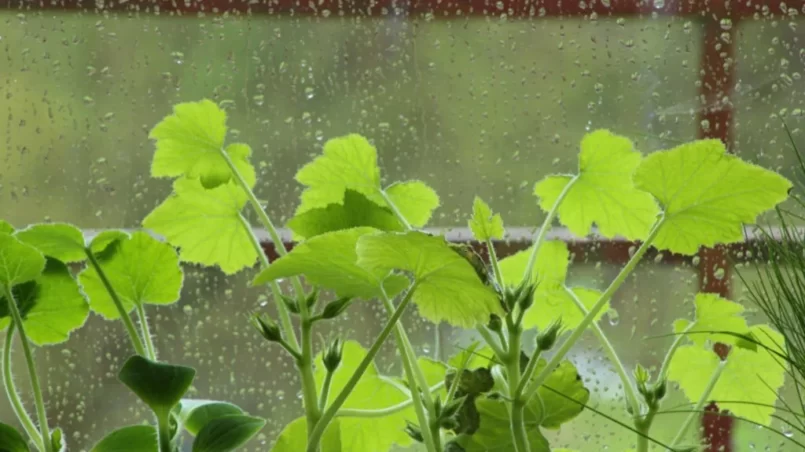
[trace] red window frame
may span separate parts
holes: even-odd
[[[320,15],[325,9],[330,11],[330,17],[357,16],[417,16],[428,12],[436,19],[507,14],[511,18],[550,18],[587,17],[595,13],[599,17],[622,17],[683,16],[700,22],[702,29],[700,71],[700,102],[706,107],[698,111],[698,137],[721,139],[731,150],[733,143],[733,113],[731,105],[720,100],[731,95],[735,87],[735,38],[741,22],[747,19],[788,16],[790,9],[805,13],[805,0],[638,0],[316,0],[262,0],[258,3],[248,0],[105,0],[101,11],[156,13],[183,16],[194,16],[198,14],[249,14]],[[754,246],[751,238],[743,243],[699,250],[697,269],[700,290],[729,297],[732,263],[742,261],[748,253],[741,252]],[[629,260],[629,250],[635,243],[621,240],[570,241],[569,247],[578,262],[597,261],[623,265]],[[719,408],[713,403],[707,409],[714,414],[703,415],[702,422],[708,452],[732,452],[732,419],[719,414]],[[84,12],[99,12],[97,0],[0,0],[0,9],[20,11],[50,10]],[[495,246],[499,256],[505,256],[527,248],[528,242],[497,242]],[[686,263],[693,266],[694,259],[682,256],[665,256],[662,262],[666,264]],[[263,242],[264,247],[272,259],[277,257],[270,242]],[[722,27],[722,20],[731,20],[731,27]],[[483,252],[483,247],[475,243],[478,250]]]

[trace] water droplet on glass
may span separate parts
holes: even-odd
[[[726,273],[724,268],[718,267],[720,268],[715,269],[714,274],[715,279],[719,280],[723,280],[723,277],[724,279]]]
[[[720,27],[724,30],[730,30],[732,27],[732,20],[728,18],[722,18],[720,21]]]
[[[313,87],[306,87],[305,90],[305,97],[308,99],[313,99],[315,95],[315,93]]]
[[[610,325],[615,326],[619,324],[620,319],[618,311],[614,309],[610,309],[607,313],[608,321]]]
[[[663,0],[655,0],[654,2],[654,6],[656,9],[660,9],[664,8],[665,5],[665,1]]]

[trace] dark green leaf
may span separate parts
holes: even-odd
[[[242,415],[237,415],[233,414],[210,420],[198,434],[192,448],[193,452],[226,452],[234,450],[244,444],[262,429],[265,424],[264,419]]]
[[[118,377],[128,387],[159,416],[166,415],[181,399],[191,385],[196,372],[193,368],[154,362],[140,356],[136,355],[129,358],[123,366]]]
[[[0,423],[0,451],[5,452],[29,452],[29,449],[25,440],[21,433],[14,428],[6,424]]]
[[[108,230],[102,232],[93,238],[89,246],[92,253],[97,254],[103,253],[109,246],[121,240],[126,240],[129,236],[126,232],[117,230]]]
[[[510,429],[510,419],[507,407],[503,401],[481,397],[475,402],[481,416],[480,427],[473,435],[464,434],[457,437],[456,442],[468,452],[513,451],[515,450]],[[526,408],[526,430],[531,452],[550,452],[548,440],[542,435],[538,424],[533,417],[530,417]]]
[[[134,425],[115,430],[104,438],[91,449],[91,452],[158,452],[158,442],[157,431],[153,426],[147,425]]]
[[[303,238],[310,238],[324,233],[357,227],[370,227],[385,231],[402,231],[403,227],[390,210],[375,203],[359,192],[347,188],[342,204],[331,204],[323,208],[316,208],[300,213],[290,220],[287,225],[293,232]]]
[[[184,399],[180,401],[181,411],[179,415],[185,429],[193,435],[197,435],[207,423],[214,419],[229,415],[239,415],[244,414],[240,408],[233,404],[219,401],[205,400]]]

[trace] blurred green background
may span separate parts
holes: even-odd
[[[169,183],[148,178],[153,146],[147,132],[179,102],[211,98],[228,110],[231,139],[251,144],[259,170],[258,195],[269,202],[269,214],[282,225],[293,211],[300,190],[292,175],[332,137],[355,131],[369,137],[377,145],[386,181],[417,177],[434,187],[443,201],[431,225],[447,229],[465,226],[473,197],[480,193],[510,226],[535,227],[543,220],[532,193],[534,183],[548,173],[574,170],[579,139],[588,131],[603,127],[632,138],[644,153],[696,138],[700,110],[710,107],[699,98],[702,26],[695,18],[609,17],[508,19],[504,17],[400,18],[259,16],[173,17],[169,14],[7,11],[0,12],[0,217],[19,227],[40,221],[68,221],[87,229],[133,227],[170,192]],[[162,358],[199,367],[194,396],[230,400],[271,421],[251,449],[264,452],[286,422],[301,414],[293,363],[250,331],[244,314],[267,305],[264,293],[245,287],[251,272],[227,279],[218,270],[189,268],[180,304],[152,310]],[[782,117],[801,141],[803,60],[801,20],[760,15],[737,26],[736,92],[726,99],[735,108],[735,153],[793,178],[793,156],[780,123]],[[46,381],[51,422],[66,429],[71,450],[86,450],[109,430],[145,418],[147,414],[114,378],[129,349],[120,326],[95,317],[67,343],[38,352],[38,359]],[[631,369],[636,362],[657,366],[670,340],[642,338],[669,332],[673,319],[690,314],[697,281],[694,268],[645,262],[612,302],[618,314],[603,324]],[[591,405],[624,420],[618,379],[590,337],[575,350],[573,359],[593,393]],[[554,435],[556,444],[584,451],[619,450],[632,446],[634,436],[587,411]],[[367,345],[386,317],[373,305],[353,306],[347,318],[332,329],[348,332]],[[570,282],[604,288],[619,269],[602,261],[574,266]],[[795,450],[778,436],[743,426],[737,450]],[[405,321],[422,353],[433,353],[434,331],[412,311]],[[463,333],[441,329],[443,354],[469,338]],[[652,431],[661,439],[671,438],[680,419],[669,416]],[[390,343],[378,362],[383,371],[400,372]],[[2,397],[0,420],[11,423],[13,415]],[[735,280],[734,299],[741,300],[742,290]]]

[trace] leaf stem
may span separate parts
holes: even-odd
[[[157,416],[158,427],[159,447],[159,452],[172,452],[172,447],[170,433],[170,424],[169,420],[170,416],[168,413],[158,413]]]
[[[709,398],[712,391],[713,390],[726,366],[727,360],[722,360],[711,376],[701,396],[692,411],[685,420],[677,433],[671,442],[671,447],[676,447],[679,442],[683,439],[690,426],[697,418],[702,411]]]
[[[312,322],[303,318],[301,324],[301,333],[302,348],[301,359],[297,360],[297,366],[299,370],[301,378],[304,406],[308,425],[316,425],[321,415],[319,408],[319,398],[313,372],[312,337]],[[305,304],[304,299],[301,304]],[[312,430],[308,432],[312,435]]]
[[[14,325],[12,322],[8,327],[4,345],[3,356],[3,375],[5,390],[14,412],[16,416],[24,428],[29,437],[33,440],[38,450],[44,450],[42,439],[36,427],[21,401],[14,382],[11,367],[11,354],[14,329]]]
[[[509,324],[509,347],[507,356],[505,361],[507,374],[509,398],[512,400],[509,405],[510,415],[510,428],[516,452],[530,452],[530,446],[525,428],[524,413],[524,409],[525,405],[518,391],[521,383],[520,357],[521,347],[521,335],[522,331],[519,325]]]
[[[424,404],[425,396],[432,402],[430,395],[430,391],[420,391],[420,387],[427,388],[427,381],[421,387],[424,377],[420,380],[416,373],[422,374],[415,357],[406,345],[408,338],[406,333],[400,322],[396,322],[394,332],[398,350],[401,356],[404,370],[411,393],[410,399],[413,405],[421,430],[426,447],[429,452],[437,451],[437,445],[430,429],[425,428],[429,425],[429,418],[430,408]],[[391,301],[383,290],[381,299],[385,308],[390,316],[394,314],[395,309]]]
[[[137,315],[139,320],[140,325],[142,334],[145,344],[148,355],[147,357],[152,361],[156,361],[156,354],[155,349],[150,331],[144,305],[142,304],[136,304]]]
[[[526,402],[535,395],[537,390],[560,363],[565,356],[580,338],[606,304],[629,276],[647,251],[658,234],[666,218],[661,214],[644,241],[614,280],[599,298],[597,302],[572,333],[563,343],[547,364],[526,389]]]
[[[681,345],[682,341],[686,336],[689,331],[695,326],[695,323],[690,323],[683,332],[676,336],[676,337],[670,348],[668,350],[665,356],[658,375],[658,379],[666,379],[671,360],[679,346]]]
[[[383,417],[391,415],[402,411],[415,404],[415,399],[413,393],[410,398],[404,401],[386,408],[369,410],[370,409],[342,409],[337,412],[336,417],[368,418]],[[432,394],[438,391],[444,387],[445,383],[442,381],[430,387],[428,391]]]
[[[620,378],[623,386],[626,400],[634,416],[638,416],[641,414],[639,401],[636,390],[622,361],[618,355],[614,347],[605,334],[597,322],[592,322],[591,327],[594,333]],[[576,305],[580,312],[586,316],[589,312],[585,306],[575,293],[569,288],[565,286],[564,289]]]
[[[499,262],[496,253],[495,249],[491,240],[487,238],[486,244],[491,265],[493,269],[493,273],[495,277],[497,283],[500,288],[505,288],[505,283],[503,275],[499,267]]]
[[[528,281],[530,280],[539,251],[552,224],[553,220],[558,213],[558,209],[571,189],[578,180],[578,175],[572,178],[560,193],[544,220],[542,225],[538,231],[533,243],[531,253],[523,275],[523,280]]]
[[[147,357],[146,350],[128,313],[114,288],[108,279],[93,253],[89,248],[84,248],[90,264],[96,272],[101,280],[106,290],[110,296],[126,329],[136,353],[141,356]]]
[[[532,378],[538,364],[541,354],[541,350],[537,349],[532,356],[523,372],[522,377],[516,389],[516,397],[521,397],[524,392],[529,380]]]
[[[480,326],[476,329],[482,337],[486,343],[492,350],[495,354],[498,359],[503,360],[507,354],[506,350],[499,345],[498,342],[490,332],[485,326]]]
[[[18,330],[29,374],[29,378],[34,396],[38,420],[40,425],[39,429],[44,447],[44,452],[52,452],[52,445],[41,387],[29,341],[25,332],[21,314],[19,310],[12,292],[8,286],[4,286],[4,289],[9,311],[12,315],[13,323]]]
[[[320,395],[319,404],[319,411],[326,409],[327,401],[332,381],[333,376],[333,372],[327,371],[325,377]]]
[[[353,390],[366,370],[373,361],[387,337],[389,336],[411,300],[418,284],[414,283],[410,288],[389,319],[381,332],[375,340],[365,356],[339,394],[330,406],[323,414],[308,437],[307,452],[315,452],[318,448],[324,431]]]

